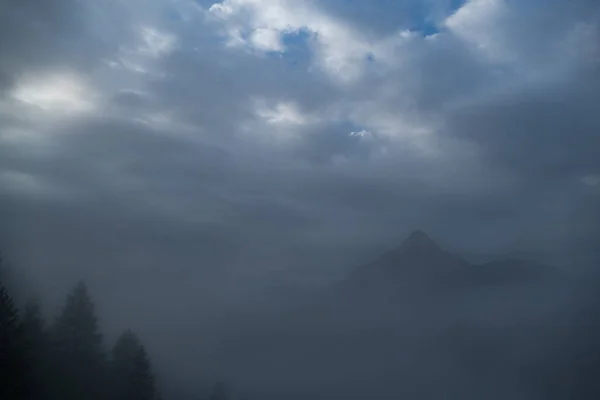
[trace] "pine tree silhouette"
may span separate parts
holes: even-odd
[[[4,287],[0,287],[0,399],[7,400],[19,400],[27,398],[28,374],[25,338],[23,334],[22,326],[20,325],[18,313],[12,299]]]
[[[89,295],[87,286],[81,281],[68,296],[62,312],[57,319],[51,333],[51,353],[52,361],[57,373],[53,378],[53,395],[64,400],[102,399],[106,397],[106,363],[102,342],[102,336],[100,332],[93,302]]]
[[[116,399],[121,400],[154,400],[158,397],[155,385],[155,379],[152,371],[151,364],[145,349],[137,337],[132,331],[128,330],[121,335],[113,348],[111,363]]]
[[[137,388],[130,398],[132,400],[155,400],[156,396],[155,383],[154,376],[152,372],[150,362],[145,348],[142,345],[138,350],[134,362],[134,367],[132,377],[133,387]]]
[[[38,302],[33,301],[29,301],[25,307],[21,324],[27,345],[27,356],[30,367],[30,375],[31,383],[29,389],[29,399],[38,399],[47,397],[47,390],[48,386],[47,377],[49,373],[48,356],[47,348],[48,342],[45,327],[45,322],[42,316],[41,308]]]

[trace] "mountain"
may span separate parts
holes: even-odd
[[[569,290],[559,270],[527,261],[508,259],[480,265],[471,264],[460,257],[446,251],[424,232],[415,230],[399,245],[371,262],[354,270],[342,281],[310,296],[306,301],[263,319],[251,318],[242,326],[238,323],[226,334],[221,335],[215,358],[227,360],[230,375],[247,380],[248,385],[260,383],[270,386],[282,398],[294,399],[367,398],[382,400],[402,398],[436,399],[441,398],[457,399],[550,398],[530,395],[540,389],[535,386],[554,374],[553,368],[564,355],[560,339],[567,324],[561,323],[568,315]]]
[[[411,233],[401,245],[389,251],[371,263],[356,270],[360,274],[365,272],[382,271],[391,274],[403,274],[409,272],[425,274],[445,273],[447,269],[456,269],[468,264],[458,257],[444,251],[428,236],[422,231],[418,230]]]
[[[374,261],[351,272],[347,279],[341,285],[342,289],[356,296],[370,292],[379,296],[390,291],[401,292],[408,294],[427,293],[434,296],[449,291],[466,291],[482,287],[531,284],[548,280],[558,279],[563,275],[559,269],[528,260],[512,259],[499,260],[479,265],[471,264],[459,256],[445,251],[423,231],[415,230],[399,246],[389,251]]]

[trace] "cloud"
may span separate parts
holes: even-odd
[[[600,176],[596,175],[588,175],[581,178],[582,183],[588,186],[596,186],[600,185]]]
[[[508,12],[508,5],[502,0],[471,0],[466,3],[453,14],[446,19],[445,24],[452,32],[474,46],[489,57],[501,59],[508,56],[502,47],[501,35],[497,35],[497,31],[506,17]]]
[[[141,191],[123,199],[143,198],[168,213],[201,215],[196,206],[209,193],[217,199],[234,199],[241,180],[286,199],[299,194],[278,193],[275,181],[331,177],[330,188],[343,191],[341,176],[357,173],[356,181],[369,187],[373,181],[390,188],[403,188],[406,178],[415,197],[441,192],[459,196],[448,203],[477,198],[484,186],[491,194],[516,196],[518,185],[550,185],[555,177],[550,171],[558,169],[568,182],[596,173],[597,167],[587,149],[593,149],[596,120],[589,105],[596,101],[594,88],[583,83],[595,78],[597,13],[588,1],[575,2],[568,8],[554,1],[538,17],[529,3],[522,5],[493,0],[471,0],[457,7],[432,6],[417,19],[437,24],[438,32],[431,36],[419,31],[412,15],[381,31],[367,30],[358,10],[353,14],[316,2],[230,0],[204,3],[203,7],[184,1],[151,3],[145,12],[135,13],[118,1],[103,9],[56,3],[56,25],[49,25],[48,43],[61,57],[41,57],[22,63],[24,73],[16,74],[8,67],[24,49],[35,48],[26,31],[13,25],[15,41],[23,40],[24,46],[6,48],[1,61],[11,82],[3,101],[4,140],[16,149],[10,167],[27,167],[33,142],[25,138],[59,131],[64,137],[50,147],[40,162],[39,175],[50,173],[40,166],[60,159],[59,154],[78,154],[83,143],[102,143],[86,157],[73,157],[73,170],[94,175],[95,185],[118,197],[129,186]],[[208,165],[191,155],[176,162],[161,151],[134,149],[158,139],[204,156]],[[393,214],[395,207],[415,209],[421,202],[406,204],[390,201],[388,211],[367,202],[352,209],[359,215]],[[42,116],[25,112],[30,107],[64,115],[59,123],[49,124]],[[296,38],[310,51],[298,54],[289,37],[301,31],[309,35]],[[251,52],[238,52],[221,45],[220,35]],[[313,216],[314,223],[335,210],[333,204]],[[208,172],[187,175],[187,171],[220,171],[227,174],[216,179]],[[567,135],[575,144],[571,151],[562,146]],[[124,183],[114,186],[109,174],[122,177]],[[72,43],[59,39],[67,33],[78,39]],[[396,197],[396,190],[386,189],[381,196]],[[221,159],[207,155],[214,151],[228,155]],[[80,186],[87,180],[79,177],[69,185]],[[14,3],[11,14],[25,15]],[[87,73],[77,65],[95,65]],[[181,182],[181,190],[163,182]],[[111,22],[115,30],[106,29],[101,22]],[[497,183],[485,184],[485,173]],[[307,68],[293,68],[292,59]],[[182,189],[199,185],[205,190],[188,190]],[[161,168],[148,168],[145,163],[165,166]],[[316,74],[311,64],[327,73]],[[409,160],[400,165],[393,161],[398,158]],[[34,13],[27,20],[42,18]],[[242,194],[235,201],[244,204]],[[80,53],[81,43],[89,45]],[[78,23],[80,17],[91,24]]]
[[[183,0],[172,4],[153,2],[146,12],[137,14],[115,2],[105,12],[95,8],[54,9],[72,21],[71,11],[94,22],[88,30],[83,24],[57,25],[52,32],[57,35],[68,27],[86,43],[95,43],[87,52],[66,51],[65,66],[77,65],[82,56],[97,67],[90,71],[61,69],[43,59],[29,64],[31,73],[14,75],[4,106],[5,139],[18,148],[11,165],[26,166],[32,143],[24,138],[43,132],[61,132],[65,138],[51,146],[56,154],[82,152],[82,143],[101,143],[98,151],[89,151],[89,157],[73,157],[73,169],[83,176],[66,185],[83,185],[85,173],[92,174],[94,185],[119,198],[121,189],[137,188],[122,199],[133,202],[136,195],[170,215],[202,215],[195,205],[211,193],[216,202],[236,198],[235,204],[244,204],[244,195],[236,196],[241,180],[284,199],[299,195],[277,192],[275,181],[330,177],[330,189],[344,191],[342,176],[357,174],[356,181],[370,188],[372,182],[425,197],[437,192],[459,197],[447,202],[482,201],[475,193],[489,189],[489,196],[517,195],[516,188],[530,181],[535,185],[552,182],[552,166],[572,178],[594,174],[596,166],[591,155],[582,157],[593,143],[594,118],[586,104],[593,104],[595,91],[582,83],[594,76],[596,18],[588,2],[581,1],[566,10],[556,1],[538,18],[525,6],[492,0],[469,0],[456,9],[431,7],[428,18],[440,28],[434,36],[418,34],[411,17],[384,31],[366,30],[359,17],[316,2],[230,0],[204,3],[204,9]],[[298,32],[309,32],[304,39],[313,63],[327,73],[321,76],[310,69],[294,69],[288,62],[298,50],[285,39]],[[15,121],[8,113],[25,105],[70,116],[58,125],[44,125],[31,113],[27,120]],[[176,162],[161,151],[135,149],[157,139],[175,145],[206,158],[206,165],[191,155]],[[413,209],[424,202],[390,202],[388,211],[365,202],[351,209],[358,215],[370,215],[379,224],[378,213],[406,215],[395,207]],[[221,33],[245,48],[261,52],[279,52],[281,56],[231,51],[214,38]],[[334,203],[312,217],[321,230],[325,214],[336,215]],[[564,151],[562,126],[579,146]],[[202,170],[227,173],[218,179],[198,171],[199,181],[184,172]],[[118,36],[99,26],[99,20],[116,23]],[[555,22],[546,36],[538,33],[549,19]],[[577,112],[577,123],[568,128],[569,112]],[[539,71],[544,78],[532,79],[525,71]],[[576,43],[571,52],[563,53],[565,43]],[[393,188],[379,196],[401,196]],[[223,158],[208,156],[213,150],[229,156]],[[163,184],[180,181],[181,189]],[[50,45],[67,45],[56,38]],[[14,60],[14,51],[1,58]],[[40,166],[37,174],[52,172]],[[397,165],[396,158],[404,158],[408,161]],[[200,185],[204,190],[183,190]],[[563,97],[559,103],[544,100]],[[40,165],[55,160],[41,158]],[[405,180],[411,181],[410,189],[404,188]],[[528,51],[538,43],[540,51]],[[148,162],[165,168],[149,168]],[[520,212],[515,214],[515,223],[521,220]],[[111,183],[111,174],[121,177]],[[348,84],[339,86],[338,77]]]
[[[77,113],[90,111],[94,108],[93,99],[93,92],[89,89],[75,76],[57,74],[55,75],[45,75],[22,79],[16,82],[11,94],[16,100],[23,103],[49,113]]]
[[[139,52],[143,54],[148,54],[153,57],[159,57],[172,51],[176,43],[176,37],[171,34],[163,32],[155,28],[149,27],[142,27],[140,30],[140,36],[143,44],[138,49]]]
[[[258,116],[263,119],[269,124],[280,125],[280,124],[287,125],[302,125],[309,122],[309,117],[302,114],[294,103],[284,102],[279,102],[273,107],[259,106],[257,112]]]
[[[542,9],[533,1],[526,1],[520,7],[503,0],[469,0],[443,23],[447,29],[492,63],[502,66],[527,79],[547,79],[549,73],[554,80],[554,74],[561,73],[565,69],[584,61],[590,45],[596,47],[593,37],[597,33],[586,37],[589,32],[598,28],[598,10],[590,7],[591,3],[586,1],[578,1],[570,7],[559,1],[551,1]]]
[[[58,194],[56,187],[42,182],[34,176],[26,173],[13,171],[3,171],[0,175],[0,182],[2,182],[2,186],[15,193],[18,195],[23,195],[49,199]]]
[[[304,31],[310,32],[318,65],[334,77],[344,81],[355,80],[360,74],[367,57],[372,50],[372,44],[365,38],[355,34],[350,26],[332,16],[321,12],[314,2],[298,2],[283,0],[226,0],[215,4],[208,9],[208,13],[224,23],[224,33],[229,35],[229,46],[249,46],[261,51],[271,51],[282,52],[286,50],[283,43],[284,36]]]

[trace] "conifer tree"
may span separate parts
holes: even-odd
[[[51,356],[57,372],[53,379],[54,383],[53,392],[54,396],[63,400],[102,399],[106,397],[106,373],[105,356],[102,344],[102,336],[100,332],[93,302],[84,283],[80,282],[68,296],[64,307],[57,319],[51,333]]]
[[[48,369],[48,355],[47,348],[48,344],[44,321],[39,303],[30,300],[25,307],[21,324],[23,332],[27,345],[27,358],[29,362],[30,370],[30,378],[31,382],[30,386],[29,395],[29,399],[38,399],[47,397],[47,376],[50,371]]]
[[[0,399],[13,400],[21,400],[27,398],[28,374],[26,351],[26,345],[17,310],[12,299],[5,288],[0,285]]]
[[[132,377],[131,376],[133,386],[136,390],[132,395],[130,399],[133,400],[155,400],[156,398],[155,381],[150,362],[145,348],[142,345],[138,350],[134,360],[134,365]]]
[[[155,385],[155,381],[150,362],[146,350],[137,337],[132,331],[128,330],[120,336],[113,348],[112,355],[112,364],[113,382],[116,393],[116,400],[154,400],[158,397]]]

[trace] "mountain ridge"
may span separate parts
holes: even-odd
[[[512,258],[496,260],[482,264],[470,263],[458,255],[446,251],[422,230],[418,229],[411,232],[401,244],[368,263],[353,270],[344,280],[342,287],[351,294],[369,291],[376,293],[387,290],[393,291],[416,292],[415,288],[436,288],[436,292],[452,290],[459,291],[492,286],[502,286],[523,283],[530,283],[550,277],[557,277],[559,269],[536,262]]]

